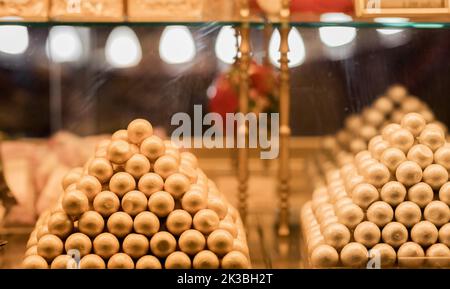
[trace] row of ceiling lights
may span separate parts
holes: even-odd
[[[121,26],[113,29],[107,40],[105,48],[105,59],[112,67],[119,68],[133,67],[139,64],[142,58],[142,49],[138,38],[133,30],[125,26]],[[191,33],[186,26],[167,26],[161,36],[159,47],[159,53],[162,60],[169,64],[180,64],[192,61],[196,54],[196,46]],[[46,51],[48,58],[57,63],[79,61],[83,55],[83,46],[80,36],[79,29],[69,26],[56,26],[51,28],[46,44]],[[0,29],[0,38],[4,40],[0,42],[0,51],[9,54],[21,54],[25,52],[29,43],[28,32],[26,26],[10,25],[2,25]],[[352,43],[357,34],[356,28],[341,26],[319,27],[319,37],[323,44],[330,48],[341,47]],[[216,56],[223,62],[232,63],[237,52],[235,34],[234,29],[230,26],[221,27],[215,45]],[[299,31],[293,27],[288,38],[290,49],[289,56],[291,68],[303,64],[306,57],[306,51],[303,39]],[[279,32],[275,29],[269,44],[269,55],[273,65],[278,65],[280,38]],[[321,16],[321,22],[336,23],[343,23],[352,21],[352,17],[342,13],[326,13]],[[397,34],[403,31],[402,29],[389,28],[377,29],[381,36],[389,36]],[[401,18],[379,18],[374,21],[382,23],[405,23],[409,19]]]

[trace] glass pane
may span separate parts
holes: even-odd
[[[156,135],[169,137],[178,126],[171,124],[174,114],[185,113],[196,123],[201,122],[201,131],[192,130],[198,138],[211,126],[203,124],[203,117],[207,112],[230,113],[237,112],[239,104],[240,67],[234,64],[237,57],[237,46],[242,40],[233,28],[241,23],[233,19],[229,22],[189,21],[170,21],[122,23],[102,22],[39,22],[0,22],[0,136],[5,175],[19,202],[5,221],[10,227],[2,238],[16,244],[6,257],[0,256],[0,266],[18,266],[31,230],[40,214],[52,205],[63,192],[61,180],[69,168],[83,166],[92,156],[97,143],[136,118],[147,118],[153,125]],[[207,172],[234,206],[239,205],[239,189],[248,184],[250,222],[247,228],[253,264],[256,268],[271,267],[280,268],[304,266],[308,260],[302,258],[305,244],[301,243],[300,211],[316,188],[316,177],[324,183],[326,156],[331,135],[339,144],[341,131],[350,122],[348,117],[366,113],[393,83],[403,85],[414,98],[409,104],[395,104],[400,111],[376,119],[377,125],[368,125],[354,134],[345,136],[341,149],[353,155],[366,148],[369,140],[390,120],[398,121],[408,111],[432,111],[427,116],[450,126],[450,105],[448,99],[450,67],[450,31],[448,22],[416,22],[405,19],[351,20],[342,15],[315,16],[309,20],[298,15],[293,18],[292,29],[289,35],[290,111],[290,157],[287,162],[291,168],[291,248],[288,254],[276,235],[280,181],[277,162],[262,160],[254,150],[248,150],[250,174],[249,181],[242,181],[242,162],[238,165],[239,151],[201,148],[193,150]],[[249,73],[249,111],[254,112],[280,113],[279,23],[273,23],[274,31],[267,31],[262,19],[251,19],[251,59]],[[337,154],[331,155],[333,169],[339,162]],[[199,104],[203,114],[195,115]]]

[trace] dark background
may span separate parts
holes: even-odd
[[[197,56],[191,63],[180,65],[168,65],[161,60],[158,53],[159,41],[164,26],[132,26],[139,39],[143,53],[143,59],[137,67],[126,69],[112,69],[105,66],[103,52],[104,45],[112,27],[104,26],[88,26],[90,43],[89,57],[82,62],[69,64],[56,64],[49,61],[45,54],[45,44],[50,26],[29,27],[30,46],[23,55],[10,57],[0,53],[0,129],[12,137],[27,136],[45,137],[60,129],[66,129],[82,135],[109,132],[124,126],[133,118],[144,117],[169,131],[173,129],[170,125],[171,116],[176,112],[182,111],[192,113],[194,104],[208,105],[206,91],[218,74],[226,70],[228,66],[218,61],[213,50],[220,27],[212,24],[189,28],[196,42]],[[450,125],[450,29],[406,29],[401,35],[401,44],[386,45],[374,28],[359,28],[356,39],[344,48],[327,49],[320,42],[318,28],[298,28],[306,45],[306,60],[301,66],[291,69],[291,123],[294,135],[320,135],[334,132],[341,126],[346,115],[358,111],[383,92],[389,84],[398,83],[406,85],[412,93],[427,102],[441,121]],[[259,62],[264,54],[262,30],[255,28],[252,32],[252,45],[254,58]],[[61,87],[62,104],[52,103],[50,95],[57,82]],[[329,56],[330,49],[340,60],[331,60]],[[61,117],[55,116],[55,110],[61,112]]]

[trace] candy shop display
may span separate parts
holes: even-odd
[[[450,81],[450,55],[447,51],[450,29],[450,0],[379,0],[0,0],[0,269],[189,269],[174,280],[157,273],[168,284],[214,286],[214,282],[255,285],[290,281],[277,275],[277,269],[356,269],[450,268]],[[217,278],[220,269],[245,269],[242,274],[229,273]],[[255,274],[246,269],[276,269],[268,274]],[[214,269],[212,274],[194,275],[196,269]],[[150,271],[145,276],[153,283]]]
[[[373,116],[378,111],[377,125],[372,128],[380,131],[367,139],[369,148],[360,150],[357,154],[341,150],[334,161],[321,156],[322,160],[318,174],[323,175],[323,180],[317,180],[312,200],[304,205],[302,209],[301,220],[311,266],[316,268],[331,267],[365,267],[371,259],[378,258],[380,267],[450,267],[449,237],[450,223],[449,195],[450,145],[446,140],[446,128],[432,118],[430,113],[417,99],[408,97],[404,88],[398,86],[390,89],[387,96],[376,100],[374,106],[378,108],[389,108],[390,116],[382,115],[381,110],[371,110]],[[399,111],[393,108],[401,102]],[[401,114],[402,118],[396,119],[396,114]],[[354,121],[359,116],[351,116]],[[359,130],[365,126],[358,126]]]
[[[356,154],[361,151],[369,149],[374,146],[377,147],[374,149],[381,149],[383,143],[376,146],[375,143],[382,137],[386,138],[386,134],[400,125],[401,121],[406,114],[413,112],[420,114],[425,122],[441,127],[447,133],[447,128],[440,122],[436,120],[434,115],[426,103],[415,96],[409,95],[406,89],[400,85],[392,85],[383,95],[379,97],[369,106],[365,108],[358,114],[353,114],[346,118],[343,129],[341,130],[332,138],[327,143],[333,149],[344,150]],[[411,135],[405,134],[405,130],[396,131],[393,142],[411,142],[412,138],[406,139]],[[418,121],[411,115],[409,119],[405,119],[405,126],[409,126],[414,137],[417,137],[418,129],[414,130],[410,125],[418,125],[410,122]],[[385,127],[384,134],[381,130]],[[399,147],[401,150],[405,147]]]
[[[198,166],[198,160],[192,153],[181,151],[169,141],[165,141],[153,134],[152,125],[146,120],[138,119],[131,122],[125,130],[120,130],[113,134],[110,140],[104,140],[98,143],[94,156],[82,167],[72,169],[63,179],[61,184],[65,191],[56,206],[44,212],[40,217],[28,241],[23,268],[121,268],[154,269],[222,268],[227,269],[250,268],[249,252],[242,222],[236,209],[229,204],[214,184]]]

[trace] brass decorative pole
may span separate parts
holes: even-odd
[[[272,67],[270,59],[270,49],[269,51],[270,42],[273,32],[273,25],[267,17],[264,24],[263,35],[263,49],[264,53],[263,58],[263,65],[266,67]],[[266,174],[268,175],[269,174],[271,161],[266,159],[262,159],[264,160],[261,160]],[[272,93],[277,94],[276,89],[277,89],[276,84],[272,89]]]
[[[240,45],[240,25],[236,25],[232,27],[234,28],[235,42],[236,53],[234,58],[233,69],[239,71]],[[231,150],[231,164],[233,169],[239,174],[238,152],[238,150],[236,146],[236,139],[237,133],[235,132],[233,136],[233,147]]]
[[[234,25],[235,34],[236,56],[235,54],[234,61],[235,61],[234,64],[235,66],[239,67],[240,53],[240,39],[239,41],[240,35],[240,27],[236,25],[235,27]]]
[[[289,140],[291,133],[289,121],[290,117],[290,83],[288,51],[289,53],[288,37],[290,30],[290,12],[289,8],[290,4],[290,0],[282,0],[282,8],[280,12],[280,20],[281,24],[280,29],[280,92],[280,151],[279,174],[279,192],[280,198],[278,234],[281,236],[287,236],[290,234],[289,223],[289,183],[290,179],[289,156]]]
[[[239,87],[239,111],[245,115],[248,113],[249,90],[249,77],[248,73],[251,55],[250,54],[250,28],[249,17],[250,15],[249,0],[241,0],[240,12],[241,20],[241,25],[240,29],[241,41],[239,49],[240,54],[239,65],[240,82]],[[239,186],[238,184],[239,194],[238,198],[239,202],[239,212],[245,225],[247,217],[248,181],[249,174],[248,161],[248,127],[245,121],[237,127],[237,133],[238,137],[245,137],[245,142],[246,144],[244,148],[238,148],[238,176]]]

